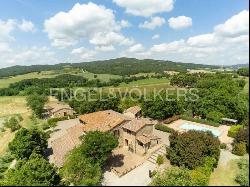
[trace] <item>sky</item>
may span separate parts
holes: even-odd
[[[141,59],[152,58],[150,59],[169,60],[179,62],[218,65],[228,65],[249,63],[249,8],[248,0],[93,0],[89,1],[83,0],[1,0],[0,7],[0,68],[17,65],[52,64],[69,62],[71,63],[123,57],[133,57]]]

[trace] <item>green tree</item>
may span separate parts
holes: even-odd
[[[163,174],[157,174],[154,178],[151,184],[151,185],[156,186],[191,186],[193,185],[191,179],[190,175],[189,174],[189,170],[185,168],[172,167],[174,168],[170,168],[164,171]]]
[[[82,146],[76,148],[70,152],[70,153],[67,157],[63,167],[61,171],[64,178],[71,183],[75,185],[84,185],[88,186],[92,185],[100,185],[100,182],[102,175],[101,167],[97,164],[93,164],[87,159],[83,153]]]
[[[47,147],[47,135],[43,132],[36,129],[32,129],[28,130],[29,129],[22,128],[16,133],[15,137],[12,142],[10,142],[8,146],[11,153],[18,159],[29,158],[29,157],[32,153],[34,151],[37,153],[42,153]]]
[[[10,128],[11,130],[11,132],[13,132],[21,128],[21,126],[19,120],[14,116],[10,117],[12,118],[6,120],[4,123],[4,127],[6,128]]]
[[[172,133],[169,138],[170,142],[170,146],[168,150],[167,151],[167,156],[170,160],[171,164],[179,166],[184,166],[188,168],[189,169],[195,169],[196,167],[203,166],[205,163],[206,157],[210,157],[214,158],[216,162],[215,162],[214,166],[216,166],[219,158],[220,152],[220,143],[218,139],[219,138],[214,137],[210,132],[192,131],[188,131],[181,134],[179,134],[176,132]]]
[[[40,155],[35,153],[33,153],[28,160],[23,160],[19,161],[15,168],[16,169],[10,169],[6,175],[5,179],[6,179],[5,183],[8,185],[19,186],[54,186],[59,184],[60,182],[60,178],[55,169],[51,164]]]
[[[102,167],[105,163],[109,155],[111,154],[112,150],[118,146],[118,140],[113,134],[104,132],[96,131],[92,131],[94,132],[90,132],[85,136],[84,137],[82,147],[82,149],[83,153],[88,160],[93,164],[99,163],[98,164]]]
[[[165,119],[174,115],[177,115],[183,112],[183,106],[182,101],[179,97],[178,99],[175,93],[173,93],[169,94],[164,92],[161,92],[160,94],[155,97],[156,96],[152,95],[142,101],[142,112],[144,116],[146,116],[150,117],[154,119],[161,119],[159,120]]]
[[[48,97],[44,95],[32,94],[34,95],[31,95],[26,98],[27,102],[27,105],[33,110],[34,114],[38,116],[38,117],[42,117],[42,115],[44,111],[44,106],[47,101],[48,101]]]

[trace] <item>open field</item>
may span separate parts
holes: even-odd
[[[3,96],[5,97],[0,97],[0,117],[5,117],[16,114],[23,114],[28,113],[30,112],[26,105],[26,101],[24,96]]]
[[[100,79],[101,81],[106,82],[110,80],[111,79],[117,79],[122,77],[118,75],[102,74],[95,74],[88,72],[81,73],[83,72],[77,71],[73,69],[68,70],[66,69],[67,70],[49,71],[35,72],[22,75],[19,75],[7,78],[1,79],[0,80],[0,89],[2,88],[6,88],[12,83],[18,82],[26,79],[41,78],[52,78],[59,75],[68,73],[69,74],[75,75],[82,76],[90,80],[95,79],[95,77],[93,76],[97,75],[96,79]]]
[[[123,92],[129,92],[138,94],[140,92],[146,95],[154,91],[157,91],[161,89],[172,88],[168,79],[164,78],[159,79],[155,78],[148,78],[150,79],[145,79],[131,82],[127,84],[125,83],[123,83],[116,87],[107,87],[103,88],[103,90],[104,92],[110,90],[118,91]]]
[[[50,78],[56,76],[55,72],[51,71],[45,71],[38,73],[39,72],[30,73],[22,75],[20,75],[8,78],[2,79],[0,79],[0,88],[4,88],[8,87],[11,83],[14,83],[25,79],[40,78]]]
[[[96,74],[88,72],[80,72],[82,73],[73,74],[75,75],[82,76],[90,80],[95,79],[99,79],[104,82],[106,82],[110,80],[111,79],[118,79],[122,77],[118,75],[104,74]],[[93,76],[97,75],[97,77],[96,78]]]

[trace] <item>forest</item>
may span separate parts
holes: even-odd
[[[174,62],[170,61],[156,60],[148,59],[140,60],[133,58],[118,58],[114,59],[99,61],[88,62],[74,63],[64,63],[53,65],[42,65],[20,66],[16,66],[0,69],[0,78],[18,75],[34,72],[46,71],[53,70],[61,70],[65,67],[82,68],[80,69],[86,70],[93,73],[100,74],[106,74],[127,75],[131,75],[139,73],[148,73],[152,72],[161,73],[165,70],[170,71],[186,72],[188,68],[189,69],[197,69],[212,68],[210,69],[218,68],[217,66],[203,65],[199,64],[185,63]]]

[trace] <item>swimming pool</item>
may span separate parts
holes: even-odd
[[[188,123],[183,123],[185,124],[182,124],[179,128],[186,130],[190,130],[205,131],[209,131],[216,137],[220,136],[221,132],[218,130],[210,128],[200,126]]]

